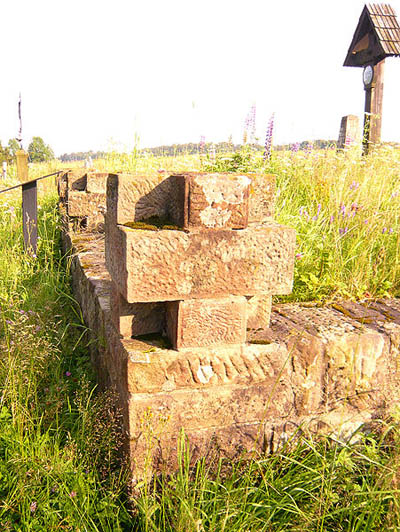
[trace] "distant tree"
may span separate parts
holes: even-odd
[[[45,144],[41,137],[33,137],[31,142],[28,147],[29,158],[31,162],[41,162],[48,161],[54,159],[54,153],[50,146]]]
[[[15,156],[16,151],[20,149],[20,146],[18,142],[15,138],[9,139],[8,146],[9,151],[14,160]]]
[[[12,155],[8,147],[3,147],[0,141],[0,163],[7,162],[7,164],[11,164],[12,162]]]

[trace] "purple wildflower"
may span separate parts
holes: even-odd
[[[75,491],[71,491],[70,493],[70,497],[72,498],[76,497],[77,493]]]
[[[304,254],[300,252],[301,253],[297,253],[295,256],[296,259],[299,260],[304,256]]]
[[[297,142],[291,145],[291,151],[295,153],[299,151],[300,147],[300,142]]]
[[[390,233],[394,233],[392,232],[394,231],[392,227],[390,227],[388,232]]]
[[[269,160],[271,157],[272,143],[273,138],[274,120],[274,114],[273,112],[269,120],[266,133],[265,146],[264,155],[263,157],[264,161]]]
[[[200,156],[203,156],[205,152],[205,136],[202,135],[200,138],[199,146]]]
[[[68,378],[69,377],[71,376],[71,372],[70,371],[66,371],[65,374]]]
[[[333,223],[335,218],[334,215],[331,215],[330,220],[330,224],[332,224]]]
[[[34,513],[36,511],[37,507],[37,503],[38,502],[34,501],[30,504],[30,509],[31,513]]]
[[[385,226],[382,230],[382,234],[386,233],[387,229]]]
[[[359,188],[360,185],[359,182],[353,181],[349,186],[349,187],[351,190],[355,190]]]
[[[348,231],[348,227],[344,227],[346,228],[339,228],[339,233],[342,234],[346,234]]]

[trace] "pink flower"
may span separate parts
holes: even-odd
[[[71,491],[70,493],[70,497],[72,498],[76,497],[77,493],[75,491]]]
[[[66,371],[65,375],[68,377],[72,376],[71,375],[71,372],[70,371]]]
[[[304,256],[304,254],[300,252],[301,253],[297,253],[295,256],[296,259],[299,260]]]
[[[36,511],[37,507],[37,503],[38,502],[34,501],[30,504],[30,509],[31,513],[34,513]]]

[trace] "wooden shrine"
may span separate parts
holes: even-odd
[[[384,78],[384,62],[386,57],[400,56],[400,28],[393,8],[388,4],[366,4],[361,15],[343,66],[364,67],[363,80],[365,92],[364,130],[363,141],[363,153],[367,154],[370,146],[379,143],[381,138],[382,109]]]

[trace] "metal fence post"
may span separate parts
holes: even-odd
[[[24,244],[26,250],[36,256],[37,246],[37,180],[22,184],[22,206],[23,226]]]

